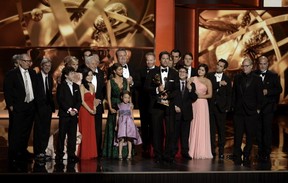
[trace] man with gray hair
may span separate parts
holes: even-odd
[[[16,54],[12,56],[11,60],[13,63],[13,67],[14,69],[18,67],[19,66],[19,62],[20,56],[19,54]]]
[[[235,165],[241,165],[242,163],[246,166],[250,166],[250,156],[257,126],[257,122],[259,113],[262,106],[263,96],[263,85],[260,77],[253,72],[253,61],[249,58],[245,58],[242,62],[242,73],[235,75],[234,80],[232,92],[232,107],[234,111],[234,147],[233,151],[234,157],[234,161]],[[246,136],[246,143],[243,152],[241,148],[242,141],[245,132]],[[242,154],[243,156],[243,162],[242,159]]]
[[[32,62],[31,58],[27,53],[19,54],[19,67],[12,70],[5,76],[4,83],[4,95],[7,108],[13,119],[12,118],[13,123],[9,125],[9,138],[8,155],[11,162],[28,161],[30,155],[27,149],[30,136],[34,120],[35,114],[35,103],[37,83],[36,80],[36,75],[35,71],[30,68]]]
[[[37,108],[36,113],[36,117],[34,127],[34,138],[33,145],[35,158],[36,162],[43,162],[50,161],[52,158],[46,154],[45,150],[46,150],[48,144],[50,133],[51,121],[52,117],[52,113],[55,112],[55,105],[53,99],[52,91],[53,87],[53,79],[51,73],[50,74],[51,68],[51,62],[48,58],[43,58],[40,64],[41,69],[37,76],[37,93],[36,91],[37,97],[36,104]]]

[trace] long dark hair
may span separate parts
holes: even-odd
[[[87,90],[89,91],[90,90],[89,86],[89,82],[86,80],[86,76],[87,77],[89,72],[93,72],[90,68],[86,67],[85,66],[82,70],[82,75],[83,75],[82,79],[82,83]]]
[[[120,67],[121,67],[123,66],[119,63],[114,63],[109,69],[111,70],[109,72],[110,76],[109,74],[109,79],[115,78],[115,74],[114,71],[115,71]]]

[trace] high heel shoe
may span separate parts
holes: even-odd
[[[122,155],[119,155],[118,158],[121,162],[123,160]]]
[[[132,160],[132,159],[131,155],[128,155],[127,159],[128,161]]]

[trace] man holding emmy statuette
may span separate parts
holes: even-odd
[[[159,54],[160,66],[159,68],[156,68],[150,71],[147,77],[145,84],[145,89],[149,94],[150,98],[149,111],[151,113],[152,133],[153,134],[152,143],[154,151],[154,157],[156,163],[160,163],[164,161],[168,163],[174,163],[173,147],[173,143],[175,120],[175,114],[174,99],[180,86],[179,85],[179,76],[177,71],[168,67],[168,63],[170,58],[170,52],[164,51]],[[166,133],[165,141],[165,145],[163,148],[164,136],[164,129]]]

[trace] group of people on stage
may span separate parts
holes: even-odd
[[[265,161],[270,159],[272,140],[271,127],[279,96],[282,91],[278,75],[268,70],[269,64],[267,57],[261,56],[258,60],[258,69],[254,70],[254,61],[250,58],[244,58],[241,65],[242,71],[233,78],[229,78],[225,73],[229,63],[223,59],[218,60],[215,72],[209,72],[209,66],[203,63],[199,64],[197,68],[193,68],[193,55],[189,52],[182,55],[178,49],[174,49],[170,52],[162,51],[159,55],[160,66],[156,66],[156,56],[152,51],[145,54],[146,65],[136,71],[130,66],[126,48],[119,48],[116,52],[117,61],[108,70],[106,82],[104,72],[98,66],[100,62],[99,55],[93,50],[84,50],[83,55],[84,64],[79,67],[79,60],[74,56],[65,57],[61,76],[57,81],[56,97],[59,110],[59,126],[55,160],[60,162],[67,158],[69,162],[77,162],[81,159],[92,159],[100,157],[131,160],[135,154],[135,145],[142,144],[142,157],[153,157],[156,163],[166,162],[173,163],[177,153],[181,152],[182,158],[189,160],[215,158],[218,150],[218,160],[224,160],[225,134],[226,117],[229,111],[233,111],[234,138],[233,159],[236,164],[250,164],[252,147],[255,136],[257,140],[259,159]],[[8,148],[10,161],[27,161],[31,155],[27,150],[29,138],[33,127],[33,147],[35,161],[49,161],[53,158],[45,153],[49,139],[52,113],[56,111],[52,93],[53,79],[50,72],[52,64],[50,59],[43,57],[40,66],[40,70],[37,74],[31,67],[32,60],[29,54],[25,53],[13,56],[16,66],[6,74],[4,82],[4,94],[9,114]],[[104,112],[103,102],[106,98],[108,105],[108,116],[102,141],[102,116]],[[133,111],[135,103],[139,108],[141,125],[140,132],[134,122]],[[81,143],[78,150],[76,144],[78,130],[82,136]],[[245,133],[246,141],[244,149],[240,148]]]

